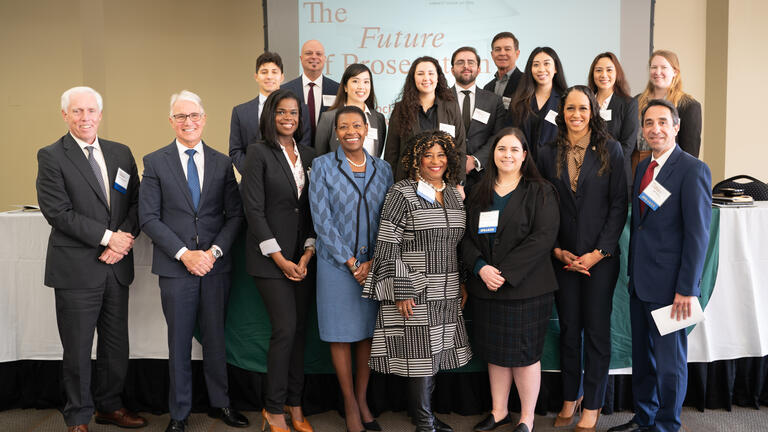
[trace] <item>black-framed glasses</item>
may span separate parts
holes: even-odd
[[[172,115],[172,117],[177,123],[181,123],[185,122],[188,117],[191,121],[198,121],[202,118],[203,114],[195,112],[196,113],[182,114],[176,114]]]

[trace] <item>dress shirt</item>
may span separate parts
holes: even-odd
[[[567,164],[570,182],[571,190],[576,192],[580,170],[582,166],[587,148],[590,142],[590,134],[588,133],[574,144],[569,144],[567,152]]]
[[[671,154],[673,149],[674,149],[675,145],[673,145],[658,158],[652,156],[651,161],[656,161],[658,165],[655,167],[653,175],[653,180],[655,180],[658,174],[665,163]]]
[[[466,97],[463,91],[470,91],[469,98],[470,96],[470,120],[475,109],[476,91],[477,87],[475,83],[470,88],[463,88],[457,84],[456,89],[458,100],[459,109],[461,114],[464,112],[462,111],[464,99]]]
[[[265,103],[268,96],[262,95],[264,94],[259,94],[258,99],[258,116],[259,120],[261,120],[261,116],[263,112],[263,108]]]
[[[503,97],[504,92],[507,84],[512,74],[517,69],[514,67],[502,76],[498,78],[498,70],[496,76],[497,80],[495,84],[494,91],[499,97]]]
[[[613,94],[613,93],[610,94],[608,98],[606,98],[604,102],[600,105],[600,111],[602,111],[607,110],[612,98]]]
[[[106,190],[104,191],[108,206],[110,203],[110,193],[109,180],[105,160],[101,149],[99,143],[98,137],[95,138],[93,144],[89,144],[81,140],[70,133],[72,137],[81,149],[87,160],[89,152],[85,147],[92,145],[94,149],[93,151],[94,159],[99,167]],[[100,242],[100,245],[107,246],[113,232],[107,228]]]
[[[418,110],[417,118],[421,131],[435,130],[439,127],[437,115],[437,98],[435,98],[434,104],[425,112],[420,104]]]
[[[315,111],[314,116],[316,124],[319,119],[320,112],[322,103],[322,86],[323,76],[321,75],[314,81],[310,80],[306,75],[302,74],[302,84],[304,99],[305,102],[308,106],[308,96],[310,87],[309,84],[314,82],[315,86],[313,91]]]

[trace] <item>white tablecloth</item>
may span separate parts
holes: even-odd
[[[44,286],[44,264],[50,228],[40,212],[0,212],[0,362],[28,359],[47,360],[61,360],[62,350],[56,322],[54,292],[52,288]],[[167,338],[167,328],[162,311],[157,276],[151,274],[151,244],[147,236],[140,235],[134,247],[135,279],[130,288],[129,301],[129,333],[131,358],[153,358],[162,359],[168,357]],[[202,359],[201,346],[194,340],[192,354],[194,359]]]

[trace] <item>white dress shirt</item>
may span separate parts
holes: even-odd
[[[668,159],[674,149],[676,145],[670,146],[670,148],[657,158],[652,157],[651,161],[656,161],[658,165],[654,168],[653,179],[654,181],[661,169]]]
[[[260,121],[261,117],[261,116],[263,112],[263,108],[265,103],[268,96],[262,95],[264,94],[259,94],[258,99],[258,117]]]
[[[477,84],[473,84],[470,88],[463,88],[457,83],[455,88],[457,93],[459,109],[461,114],[463,115],[463,106],[465,95],[462,91],[470,91],[469,98],[470,96],[470,118],[472,118],[472,114],[474,113],[476,93]]]
[[[322,86],[323,76],[321,75],[314,81],[310,80],[306,75],[302,74],[302,85],[305,104],[306,102],[307,106],[309,101],[308,96],[310,87],[308,83],[314,83],[315,85],[313,90],[314,102],[315,114],[314,112],[315,125],[319,118],[322,102]]]
[[[110,195],[109,180],[104,156],[99,143],[98,137],[96,137],[93,144],[89,144],[81,140],[70,133],[72,137],[81,149],[87,160],[89,153],[86,147],[90,145],[94,146],[93,156],[102,174],[102,179],[104,183],[105,191],[104,191],[108,206],[110,205]],[[113,232],[107,228],[100,242],[100,245],[107,246]]]

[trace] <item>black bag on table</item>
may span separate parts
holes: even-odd
[[[713,194],[722,193],[722,188],[730,188],[743,189],[745,195],[749,195],[756,201],[768,201],[768,184],[748,175],[737,175],[724,180],[716,184],[713,188]],[[747,182],[737,182],[737,180],[743,179],[750,180]]]

